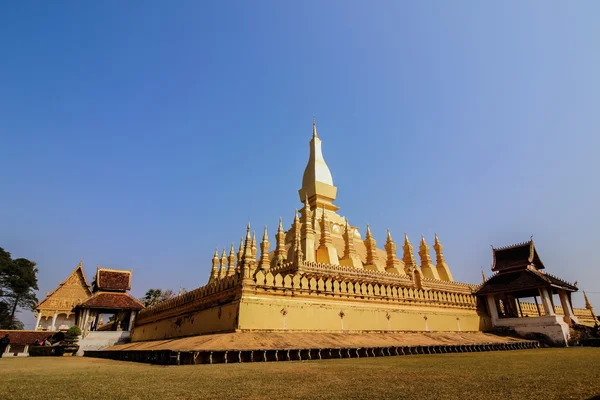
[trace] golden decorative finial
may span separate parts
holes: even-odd
[[[219,277],[220,279],[224,278],[227,274],[227,263],[226,250],[224,247],[223,249],[220,261],[219,272]]]
[[[255,231],[254,231],[253,230],[252,239],[252,255],[256,260],[257,252],[256,233]]]
[[[343,233],[344,245],[344,253],[343,258],[339,259],[340,265],[345,266],[359,268],[363,268],[362,262],[360,258],[356,252],[354,245],[354,235],[350,226],[347,218],[345,218],[345,228]]]
[[[420,241],[419,250],[419,254],[421,261],[421,269],[425,278],[439,280],[440,277],[436,268],[431,259],[430,254],[430,249],[425,239],[423,234]]]
[[[316,257],[316,261],[321,263],[333,265],[339,265],[339,258],[331,237],[329,224],[327,218],[325,207],[322,208],[321,230],[321,234],[319,242],[319,246],[317,250]]]
[[[592,306],[589,300],[585,291],[583,291],[585,303],[585,308],[589,310],[593,309],[592,308]]]
[[[260,247],[261,247],[260,268],[266,271],[270,270],[269,250],[270,244],[268,240],[267,226],[265,224],[264,232],[262,240]]]
[[[314,115],[313,117],[313,138],[317,138],[318,137],[317,132],[316,123],[316,119]]]
[[[436,253],[436,268],[438,272],[440,279],[445,281],[449,281],[453,282],[454,280],[449,268],[445,260],[443,253],[443,247],[436,233],[435,234],[435,238],[434,249]]]
[[[279,224],[278,231],[276,235],[276,247],[274,252],[274,256],[272,260],[272,267],[276,267],[281,265],[285,262],[286,258],[285,239],[285,235],[282,222],[282,218],[280,216],[279,220]]]
[[[235,264],[236,260],[235,249],[234,243],[232,241],[229,254],[228,261],[227,276],[231,276],[235,274]]]
[[[376,242],[371,233],[369,223],[366,226],[366,231],[365,240],[363,241],[366,248],[366,260],[365,269],[373,270],[377,270],[378,254],[377,256]]]
[[[212,260],[212,267],[209,279],[209,283],[210,283],[219,277],[219,265],[218,248],[216,248]]]
[[[595,314],[592,306],[588,299],[587,295],[584,290],[585,307],[590,313],[595,323],[597,323],[598,320]]]
[[[244,245],[244,239],[245,238],[241,237],[239,246],[237,254],[236,265],[236,272],[239,272],[241,267],[243,263]]]
[[[392,238],[392,236],[389,227],[387,230],[387,239],[384,248],[386,251],[386,272],[391,273],[400,274],[402,273],[401,268],[400,261],[397,257],[396,252],[397,247]]]
[[[487,279],[484,273],[483,268],[481,268],[482,282],[485,283]]]
[[[417,269],[418,265],[417,266],[416,260],[413,253],[413,247],[409,240],[406,231],[405,233],[405,237],[403,249],[403,260],[405,267],[405,272],[410,276],[412,275],[413,271]]]
[[[309,203],[308,196],[306,193],[305,198],[305,214],[307,210],[309,213],[311,210],[310,204]]]

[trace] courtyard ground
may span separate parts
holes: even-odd
[[[471,353],[309,361],[184,366],[161,366],[78,357],[37,357],[0,359],[0,399],[197,399],[329,399],[519,399],[587,399],[600,394],[600,348],[567,348]]]

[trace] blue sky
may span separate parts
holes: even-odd
[[[533,234],[548,271],[578,284],[600,308],[600,275],[598,264],[599,187],[600,65],[600,3],[592,1],[420,2],[383,1],[231,2],[225,1],[65,2],[21,2],[5,4],[0,15],[0,134],[1,144],[0,247],[39,263],[40,300],[82,260],[90,279],[97,266],[134,269],[133,294],[140,296],[150,287],[193,289],[207,282],[213,250],[239,241],[249,219],[259,230],[266,223],[273,235],[280,215],[288,226],[299,203],[297,194],[308,155],[312,116],[316,116],[324,153],[338,187],[339,212],[362,229],[367,222],[381,245],[388,227],[399,242],[405,230],[415,243],[423,233],[432,245],[434,231],[440,236],[455,279],[478,284],[482,266],[489,276],[491,248],[527,240]],[[575,306],[582,306],[582,294],[576,294]],[[33,317],[21,315],[31,329]]]

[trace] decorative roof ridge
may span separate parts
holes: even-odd
[[[530,240],[520,243],[509,245],[508,246],[494,247],[492,245],[492,249],[495,251],[500,251],[507,250],[515,248],[533,244],[533,240],[531,238]]]

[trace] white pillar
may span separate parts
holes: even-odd
[[[486,296],[488,307],[492,321],[493,322],[494,322],[499,318],[494,295],[490,295]]]
[[[33,330],[38,330],[42,315],[41,310],[38,314],[36,322],[35,329]]]
[[[56,324],[57,315],[56,311],[53,316],[52,321],[51,329],[52,331],[56,330],[55,324]]]
[[[549,291],[545,288],[540,288],[539,290],[543,305],[545,313],[545,315],[550,316],[554,316],[555,314],[550,298]]]
[[[131,310],[130,315],[128,331],[129,329],[130,333],[133,329],[135,320],[136,312],[135,310]]]
[[[574,317],[574,313],[572,309],[571,305],[566,292],[563,290],[559,290],[559,295],[561,303],[564,313],[565,316],[570,317]]]

